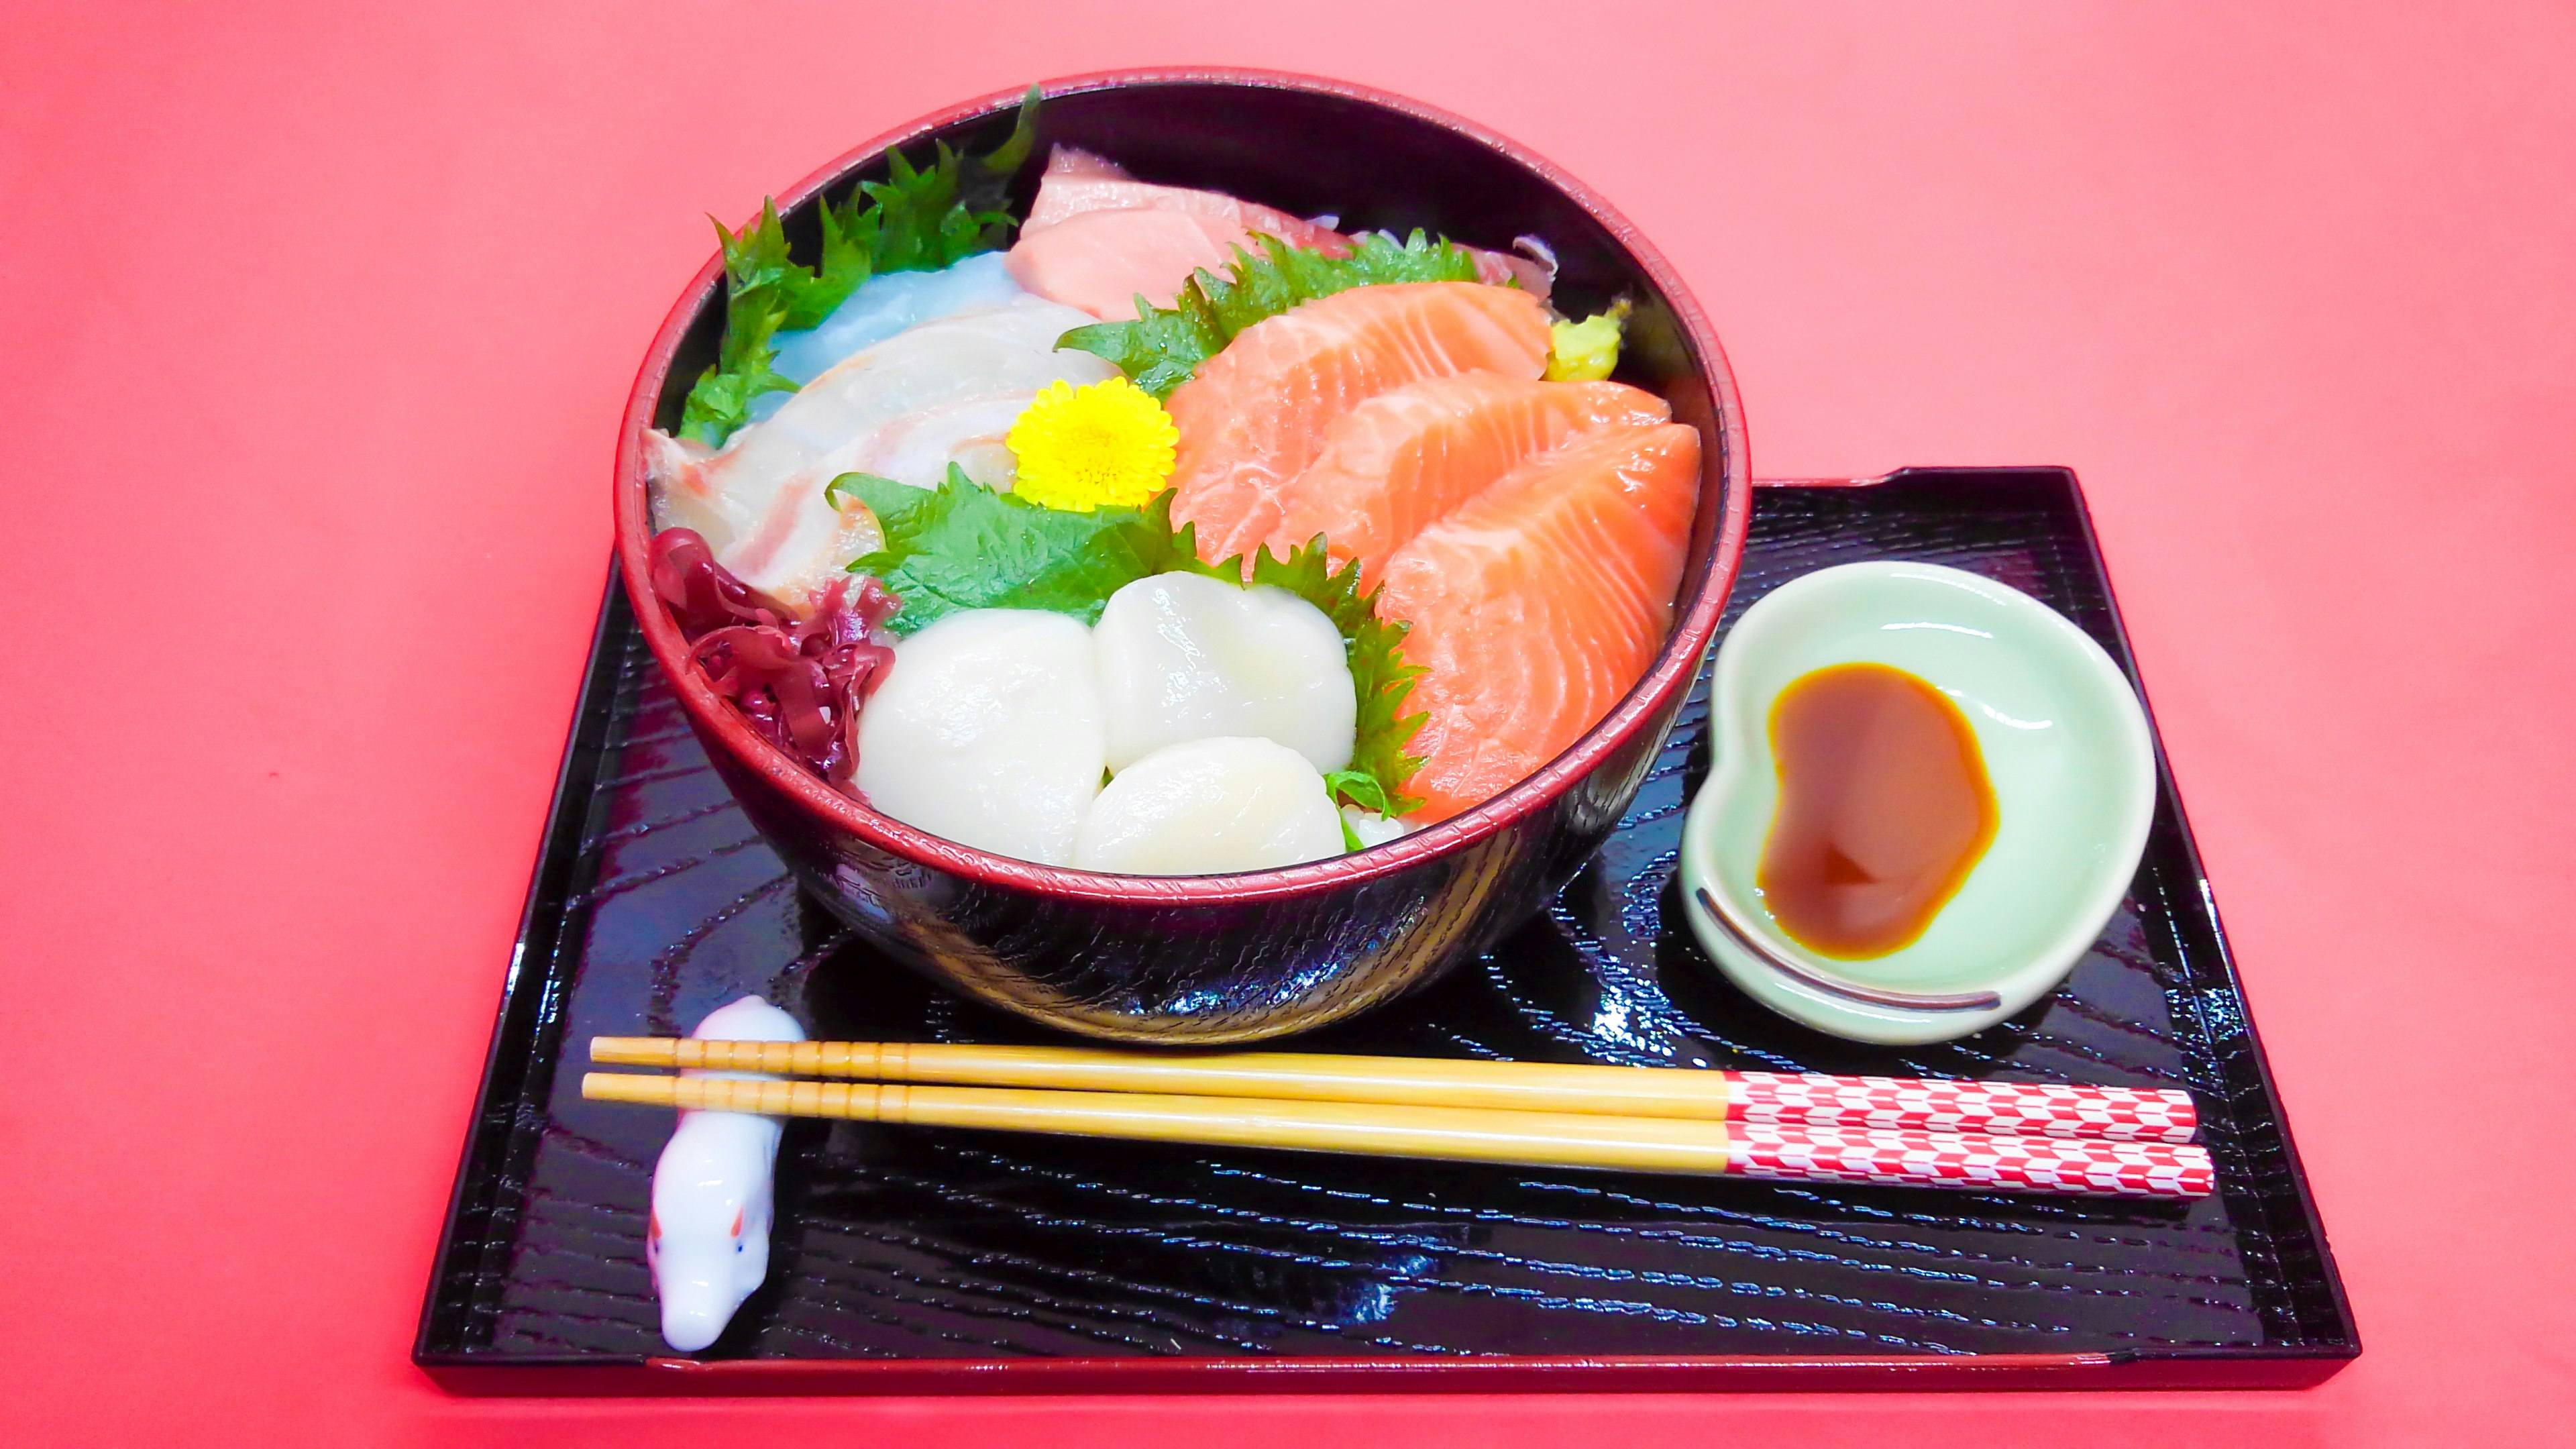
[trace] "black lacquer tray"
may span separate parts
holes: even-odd
[[[1314,1050],[2187,1086],[2198,1098],[2222,1191],[2196,1204],[2159,1204],[1597,1174],[797,1121],[784,1138],[771,1275],[712,1351],[694,1360],[667,1355],[641,1249],[651,1170],[671,1118],[577,1095],[591,1034],[677,1033],[732,996],[761,991],[827,1039],[1042,1040],[1040,1030],[958,1000],[867,948],[797,890],[708,768],[611,583],[419,1330],[414,1359],[460,1389],[551,1392],[1357,1388],[2292,1385],[2323,1379],[2360,1349],[2170,778],[2133,894],[2063,990],[2016,1018],[1957,1044],[1904,1050],[1845,1044],[1774,1018],[1725,985],[1691,938],[1673,883],[1683,810],[1709,764],[1695,695],[1628,817],[1549,908],[1488,955],[1378,1013],[1296,1040]],[[1827,564],[1887,557],[1933,560],[2002,579],[2065,611],[2129,666],[2129,655],[2074,476],[2060,469],[1909,470],[1872,483],[1765,486],[1729,618],[1783,580]]]

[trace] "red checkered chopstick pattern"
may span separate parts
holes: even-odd
[[[1788,1181],[1828,1181],[2009,1191],[2164,1198],[2197,1198],[2213,1191],[2213,1167],[2206,1149],[2192,1145],[2031,1135],[1973,1135],[1846,1127],[1823,1124],[1729,1123],[1729,1172],[1753,1178]]]
[[[2191,1098],[2184,1091],[2075,1085],[1748,1072],[1731,1072],[1729,1119],[1749,1123],[1831,1123],[1913,1131],[2186,1142],[2194,1135],[2198,1119]]]

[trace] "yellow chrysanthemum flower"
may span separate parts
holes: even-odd
[[[1125,377],[1076,388],[1060,380],[1045,387],[1011,427],[1006,440],[1018,463],[1013,492],[1027,501],[1061,511],[1090,512],[1103,507],[1139,507],[1161,490],[1175,466],[1177,429],[1160,403]]]

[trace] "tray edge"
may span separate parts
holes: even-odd
[[[497,1096],[521,1091],[528,1065],[507,1063],[500,1049],[534,961],[552,962],[576,913],[562,907],[570,891],[547,892],[545,874],[577,867],[580,855],[556,850],[560,834],[578,831],[595,779],[618,674],[602,646],[626,613],[618,563],[613,553],[527,894],[414,1338],[412,1362],[442,1389],[465,1394],[711,1396],[817,1393],[1360,1392],[1968,1390],[2288,1388],[2323,1382],[2362,1352],[2358,1327],[2249,1005],[2242,1030],[2263,1094],[2280,1109],[2272,1114],[2342,1337],[2310,1347],[2205,1349],[2164,1353],[2008,1354],[1872,1357],[1787,1355],[1299,1359],[953,1359],[725,1360],[514,1357],[502,1360],[433,1343],[441,1291],[455,1271],[466,1216],[477,1209],[468,1174],[480,1144],[513,1129],[491,1118]],[[2073,469],[2058,465],[1908,467],[1865,479],[1756,479],[1756,487],[1869,487],[1932,474],[2055,476],[2073,505],[2108,614],[2115,656],[2146,703],[2160,776],[2174,810],[2183,856],[2214,926],[2220,972],[2241,1003],[2244,989],[2148,699],[2082,484]]]

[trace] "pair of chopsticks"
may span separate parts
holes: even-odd
[[[594,1037],[594,1063],[844,1080],[764,1080],[587,1073],[584,1097],[686,1109],[1514,1164],[2138,1197],[2199,1197],[2212,1190],[2210,1156],[2190,1143],[2197,1117],[2187,1093],[2155,1089],[1263,1052],[1155,1054],[1081,1048]]]

